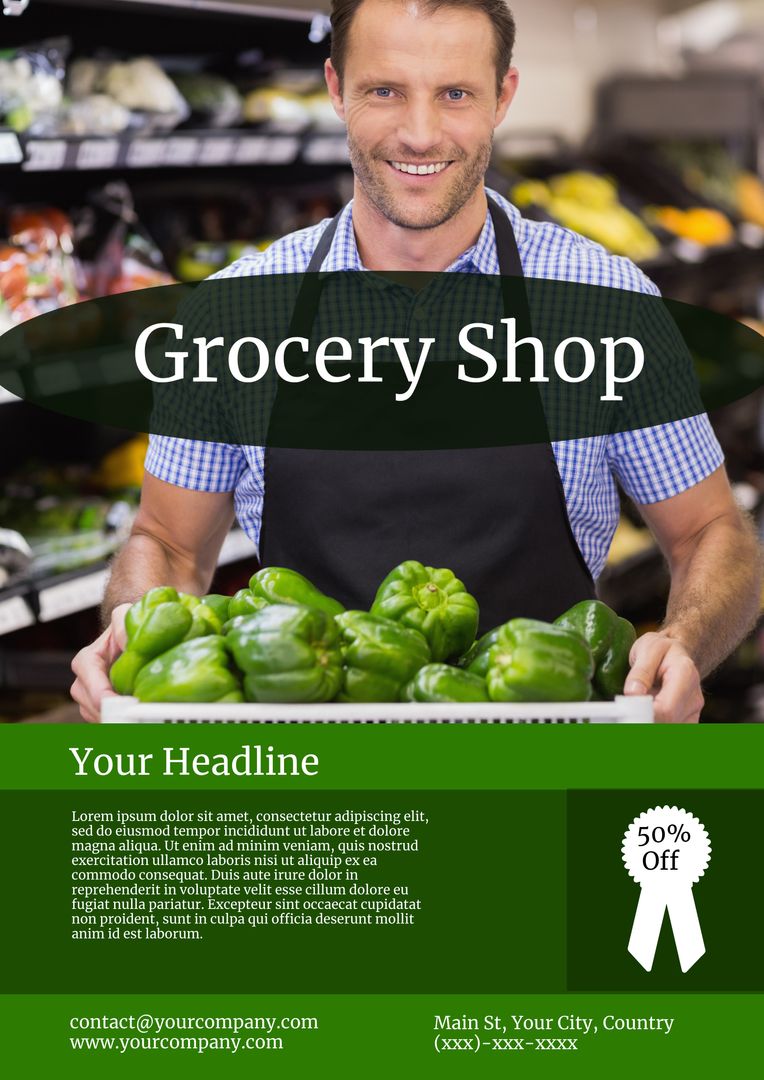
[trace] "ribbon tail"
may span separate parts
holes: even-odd
[[[691,886],[669,898],[667,905],[681,969],[684,974],[705,954],[705,946],[695,904]]]
[[[655,890],[642,888],[633,923],[628,947],[628,951],[647,972],[651,971],[666,907],[666,897],[661,893],[656,894]]]

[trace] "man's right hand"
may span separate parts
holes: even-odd
[[[80,650],[73,659],[71,667],[76,677],[70,692],[72,697],[79,706],[83,720],[95,723],[100,721],[100,704],[103,697],[114,694],[109,678],[109,669],[114,661],[124,649],[126,643],[125,616],[131,605],[124,602],[113,609],[110,626],[91,644]]]

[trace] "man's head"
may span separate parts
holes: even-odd
[[[439,226],[459,212],[481,185],[490,157],[494,127],[503,119],[517,85],[517,72],[510,67],[515,25],[504,0],[333,0],[331,57],[326,64],[326,80],[337,114],[347,123],[351,162],[362,192],[383,216],[400,227],[425,230]]]

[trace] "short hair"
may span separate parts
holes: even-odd
[[[505,0],[416,0],[420,7],[427,13],[434,13],[440,9],[461,7],[484,13],[490,20],[493,26],[495,39],[495,62],[497,81],[497,95],[500,91],[503,80],[510,66],[515,42],[515,23],[512,13]],[[349,34],[354,16],[365,0],[332,0],[331,15],[331,62],[342,84]]]

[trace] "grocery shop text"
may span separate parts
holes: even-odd
[[[150,369],[147,352],[151,336],[170,333],[179,341],[184,338],[184,326],[176,323],[155,323],[142,330],[135,344],[135,360],[141,376],[156,384],[183,381],[190,370],[192,383],[218,383],[219,377],[214,371],[220,363],[222,349],[230,376],[239,383],[254,384],[265,378],[271,370],[285,383],[296,384],[310,379],[311,372],[288,370],[287,350],[302,352],[304,358],[313,351],[312,360],[316,375],[326,383],[339,384],[355,378],[353,372],[339,370],[337,365],[352,363],[362,374],[355,376],[359,383],[380,383],[384,381],[379,372],[385,364],[399,365],[409,386],[395,395],[395,401],[408,401],[415,392],[426,364],[436,343],[436,338],[380,337],[357,338],[357,347],[344,337],[334,336],[321,340],[312,351],[310,340],[296,335],[279,342],[272,357],[268,344],[259,337],[241,337],[229,344],[222,336],[193,338],[194,351],[164,351],[164,358],[173,362],[172,373],[160,375]],[[478,321],[464,326],[458,334],[458,349],[472,360],[458,364],[457,379],[467,383],[484,383],[498,377],[505,383],[519,383],[525,381],[518,373],[518,349],[533,350],[533,374],[527,382],[549,383],[551,368],[562,382],[576,384],[586,382],[602,364],[604,393],[599,396],[602,402],[621,402],[624,397],[616,392],[620,386],[634,381],[644,369],[645,355],[641,343],[631,336],[599,338],[599,351],[584,337],[568,337],[555,346],[550,369],[542,340],[532,336],[518,339],[516,318],[502,318],[505,357],[500,374],[497,356],[482,346],[495,341],[496,326]],[[446,355],[454,357],[451,347]],[[409,353],[412,346],[416,359]]]
[[[153,753],[115,753],[95,752],[93,747],[70,747],[76,766],[75,776],[117,777],[150,776],[159,764],[164,776],[306,776],[311,777],[318,774],[319,758],[314,754],[297,755],[277,752],[272,745],[244,745],[233,755],[225,753],[192,753],[189,747],[163,747],[163,757],[157,762]]]

